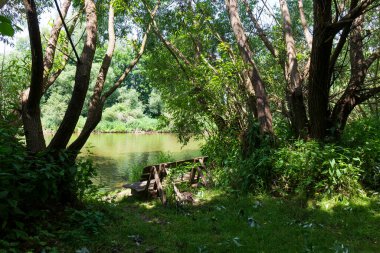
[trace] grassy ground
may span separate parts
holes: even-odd
[[[179,208],[175,206],[164,207],[157,201],[148,202],[140,201],[130,197],[120,203],[106,206],[96,206],[96,210],[103,209],[106,214],[102,219],[103,226],[101,230],[91,231],[85,236],[70,236],[56,245],[59,252],[86,252],[87,248],[91,252],[214,252],[380,252],[380,199],[376,197],[369,198],[341,199],[336,198],[328,200],[314,201],[289,200],[275,198],[267,196],[239,196],[216,190],[199,191],[198,196],[201,200],[196,206],[187,206]],[[72,230],[85,228],[86,219],[94,220],[91,216],[78,220],[77,227]]]

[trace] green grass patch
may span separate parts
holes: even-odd
[[[92,252],[245,252],[379,252],[380,236],[380,197],[357,197],[353,199],[337,198],[322,200],[306,200],[277,198],[264,195],[257,196],[251,195],[240,196],[219,190],[200,190],[197,195],[201,199],[197,205],[180,207],[173,205],[164,208],[158,200],[147,202],[130,197],[120,203],[114,204],[101,204],[96,207],[103,215],[97,211],[93,211],[89,214],[83,213],[68,215],[77,225],[69,227],[61,227],[61,235],[74,235],[60,238],[59,242],[55,246],[59,252],[73,252],[87,249]]]

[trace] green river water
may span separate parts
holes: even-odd
[[[160,152],[169,153],[174,160],[178,160],[187,159],[201,155],[199,148],[202,142],[192,140],[185,146],[179,143],[175,134],[162,134],[158,133],[148,134],[134,134],[130,133],[122,134],[92,134],[86,144],[82,152],[81,156],[86,156],[92,158],[98,169],[98,175],[95,181],[108,187],[112,187],[128,182],[128,175],[130,170],[156,163]],[[46,136],[46,140],[50,142],[51,136]]]

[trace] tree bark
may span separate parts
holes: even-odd
[[[101,99],[101,97],[106,79],[113,55],[115,47],[116,39],[114,25],[114,9],[111,3],[109,7],[108,30],[109,35],[107,51],[103,59],[97,78],[92,97],[91,97],[86,121],[84,126],[80,134],[76,140],[69,146],[69,150],[73,151],[77,153],[84,145],[92,132],[100,121],[101,120],[104,103]]]
[[[286,0],[280,0],[280,7],[283,18],[283,28],[286,46],[286,50],[287,58],[285,69],[285,77],[287,81],[287,99],[289,107],[290,118],[293,128],[295,132],[296,136],[306,138],[308,134],[308,120],[307,118],[302,89],[302,81],[303,81],[299,72],[298,65],[296,49],[295,43],[293,35],[290,15],[288,7]]]
[[[312,34],[311,34],[307,25],[307,21],[305,15],[303,5],[303,0],[298,0],[298,4],[300,16],[301,23],[303,30],[306,41],[309,49],[313,48],[312,47]]]
[[[71,52],[67,52],[70,51],[68,50],[65,52],[63,52],[64,56],[63,57],[63,62],[60,68],[59,68],[53,73],[52,74],[50,69],[49,77],[48,75],[46,81],[44,81],[44,88],[43,93],[44,93],[53,85],[65,68],[70,57]],[[78,12],[74,17],[70,26],[68,29],[68,33],[67,36],[71,36],[72,35],[75,28],[78,20],[80,16],[81,12]],[[64,43],[64,48],[68,48],[68,38]]]
[[[44,65],[44,74],[43,85],[45,90],[49,79],[49,75],[51,70],[53,66],[55,55],[57,44],[60,32],[63,25],[63,23],[59,15],[58,15],[55,21],[52,29],[50,33],[50,35],[45,52],[44,61],[43,59]],[[60,7],[61,11],[63,17],[66,17],[69,8],[71,4],[71,0],[65,0],[62,4],[61,9]]]
[[[31,80],[30,88],[23,92],[21,100],[22,106],[22,118],[27,148],[30,153],[36,153],[46,148],[41,122],[40,101],[42,95],[43,85],[43,57],[41,39],[38,21],[38,16],[34,0],[24,0],[24,4],[26,12],[31,50],[32,61]]]
[[[86,24],[86,38],[80,59],[80,60],[77,64],[74,89],[67,109],[64,117],[57,131],[48,147],[48,148],[57,150],[66,148],[71,136],[74,131],[84,104],[85,98],[89,85],[91,69],[96,48],[97,26],[96,6],[93,0],[85,0]]]
[[[256,105],[261,134],[273,134],[272,117],[266,92],[264,83],[260,76],[259,72],[253,59],[253,53],[251,49],[246,35],[239,16],[237,8],[237,0],[225,0],[226,7],[229,17],[232,29],[236,38],[238,44],[239,50],[245,63],[250,66],[249,75],[250,80],[253,87],[247,87],[247,92],[251,93],[253,89],[255,94],[256,100]]]
[[[313,9],[314,19],[314,32],[311,55],[311,60],[309,76],[308,93],[308,103],[310,122],[310,137],[317,139],[323,139],[326,135],[326,131],[328,124],[328,117],[329,89],[330,85],[329,74],[329,65],[333,42],[333,38],[329,32],[328,25],[331,24],[332,19],[331,10],[331,0],[322,0],[318,1],[314,1]]]

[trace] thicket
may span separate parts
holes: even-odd
[[[203,148],[204,153],[214,158],[216,169],[216,183],[222,187],[226,187],[245,192],[255,191],[260,192],[266,191],[279,196],[298,195],[313,197],[320,195],[327,195],[340,194],[348,196],[365,193],[363,190],[380,192],[380,120],[376,117],[353,121],[348,125],[345,133],[338,142],[324,142],[297,140],[286,138],[287,134],[282,125],[278,125],[281,129],[276,128],[280,134],[275,146],[269,142],[262,141],[260,146],[253,146],[249,153],[248,157],[243,157],[240,143],[234,134],[221,135],[210,138]]]
[[[39,244],[44,236],[44,229],[30,225],[33,224],[42,225],[43,219],[51,219],[58,216],[57,214],[65,210],[65,202],[74,205],[78,208],[84,199],[86,194],[93,190],[91,178],[96,175],[96,170],[91,161],[83,159],[79,159],[73,164],[68,162],[69,153],[65,152],[54,153],[43,153],[33,156],[28,155],[25,151],[24,145],[17,127],[13,127],[4,121],[0,121],[0,234],[0,250],[5,249],[10,252],[17,249],[23,248],[22,243],[31,244],[35,246]],[[74,194],[75,202],[71,201],[72,194]]]

